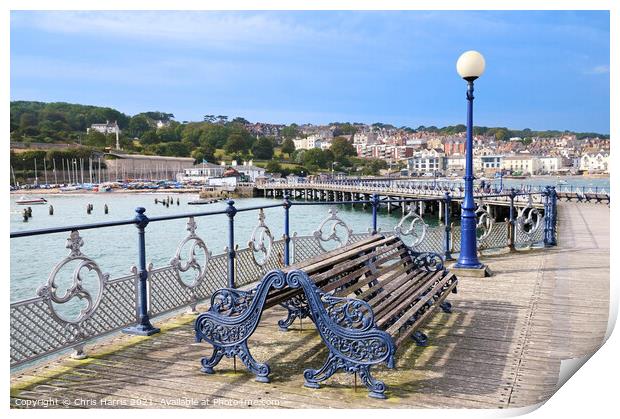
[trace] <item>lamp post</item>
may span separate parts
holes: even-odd
[[[464,197],[461,207],[461,250],[457,261],[454,266],[461,274],[479,276],[485,276],[486,272],[485,266],[477,258],[477,242],[476,229],[477,225],[476,210],[473,193],[473,182],[474,178],[473,171],[473,101],[474,81],[483,74],[485,67],[484,57],[478,51],[467,51],[460,56],[456,64],[457,72],[467,83],[467,132],[465,156]]]

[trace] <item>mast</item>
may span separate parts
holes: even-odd
[[[14,172],[13,166],[11,164],[10,168],[11,166],[11,171],[13,179],[13,183],[14,187],[17,187],[17,184]]]
[[[57,173],[55,163],[55,157],[53,160],[53,170],[55,182],[55,185],[58,185]]]
[[[82,158],[80,158],[80,169],[81,179],[81,183],[84,184],[84,165],[84,159]]]
[[[47,171],[46,168],[46,160],[44,157],[44,172],[45,180],[45,184],[48,185]]]

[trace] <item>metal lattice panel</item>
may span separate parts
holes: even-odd
[[[105,282],[100,301],[91,316],[78,323],[70,323],[60,320],[45,297],[40,297],[11,304],[10,309],[10,361],[12,367],[66,348],[76,347],[88,340],[119,329],[134,323],[136,319],[135,303],[136,299],[135,276],[133,275]]]
[[[281,269],[284,265],[284,240],[273,241],[271,251],[263,266],[258,265],[255,261],[251,247],[236,252],[236,275],[235,286],[242,286],[260,280],[268,271],[275,269]]]
[[[190,289],[186,285],[182,283],[178,271],[173,266],[169,266],[149,271],[149,314],[153,316],[186,306],[187,306],[194,300]]]
[[[318,241],[315,237],[311,236],[306,236],[300,237],[294,236],[292,240],[293,248],[294,251],[293,256],[293,263],[298,263],[306,259],[311,258],[318,255],[323,252]]]
[[[478,250],[493,249],[497,249],[501,248],[508,247],[509,243],[509,222],[497,222],[493,224],[493,225],[489,234],[478,242]]]
[[[227,286],[228,264],[228,255],[225,253],[211,257],[205,271],[206,273],[204,280],[194,288],[195,295],[198,301],[206,299],[216,290]]]
[[[528,232],[523,229],[517,224],[515,234],[515,248],[528,248],[533,246],[544,242],[544,227],[545,221],[544,216],[539,225],[538,228]]]
[[[441,254],[443,254],[445,250],[445,230],[444,226],[440,225],[435,227],[429,228],[426,231],[424,238],[420,244],[413,247],[413,250],[417,252],[431,252]]]
[[[460,226],[452,224],[451,227],[451,252],[460,252],[461,246],[461,235]]]

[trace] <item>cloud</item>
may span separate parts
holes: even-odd
[[[608,65],[598,65],[594,67],[589,69],[584,73],[588,74],[608,74],[610,70]]]
[[[263,45],[291,45],[312,43],[317,44],[339,40],[359,40],[357,34],[340,29],[336,26],[317,24],[311,25],[301,19],[295,19],[284,13],[278,12],[192,12],[130,11],[90,11],[86,12],[66,11],[12,11],[11,16],[12,26],[35,29],[55,33],[78,34],[95,37],[111,38],[128,38],[155,43],[162,42],[173,42],[177,47],[203,45],[207,47],[234,48],[241,49]]]

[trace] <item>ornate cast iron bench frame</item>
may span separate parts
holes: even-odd
[[[457,278],[445,270],[441,258],[436,254],[412,252],[398,237],[386,237],[376,235],[359,243],[325,254],[284,271],[275,270],[268,273],[253,290],[220,289],[213,294],[209,311],[200,315],[195,322],[196,341],[205,340],[214,346],[213,356],[202,358],[202,371],[211,374],[224,355],[228,357],[238,356],[259,382],[268,382],[269,366],[258,362],[250,354],[246,341],[258,325],[262,311],[279,303],[290,311],[287,318],[278,322],[283,330],[297,317],[310,317],[330,352],[324,364],[319,370],[309,369],[304,371],[305,386],[315,388],[339,370],[359,375],[372,397],[385,398],[386,385],[372,376],[369,369],[374,365],[384,363],[391,369],[396,365],[394,359],[397,348],[411,337],[420,345],[426,345],[427,337],[419,330],[438,306],[445,312],[451,312],[451,304],[444,301],[450,292],[456,293]]]

